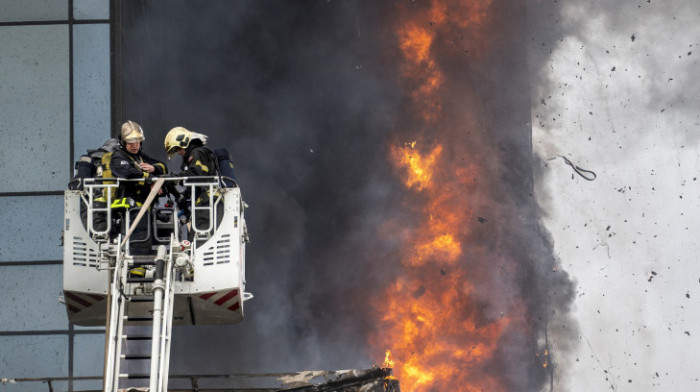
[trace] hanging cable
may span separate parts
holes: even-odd
[[[595,172],[588,170],[582,168],[573,164],[570,160],[563,156],[561,156],[568,165],[571,166],[576,173],[583,178],[589,181],[591,181],[595,180],[597,176]]]

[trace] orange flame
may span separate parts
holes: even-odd
[[[393,353],[395,360],[394,373],[400,381],[402,390],[416,392],[441,390],[462,391],[504,391],[500,381],[486,374],[484,368],[493,355],[503,331],[513,322],[509,316],[477,318],[479,300],[472,283],[471,268],[477,269],[479,261],[464,260],[469,234],[468,223],[477,218],[465,200],[473,190],[480,168],[476,163],[462,160],[456,166],[452,143],[440,143],[436,135],[455,134],[444,119],[442,94],[448,84],[436,55],[435,43],[443,39],[444,33],[473,27],[485,19],[490,0],[472,0],[449,1],[431,0],[427,9],[416,9],[397,29],[398,44],[404,58],[402,70],[403,83],[411,87],[408,96],[412,112],[419,117],[417,127],[436,129],[435,135],[418,137],[418,142],[414,141],[390,148],[389,155],[407,190],[413,192],[420,205],[411,211],[418,215],[419,222],[406,241],[401,258],[402,272],[385,290],[383,300],[377,305],[383,329],[374,337],[374,344],[387,349],[385,360]]]
[[[395,362],[394,361],[391,357],[391,353],[390,350],[386,350],[385,354],[385,358],[383,363],[381,367],[384,368],[392,368],[395,366]]]
[[[416,142],[411,142],[411,149],[393,148],[391,151],[392,157],[402,165],[408,168],[408,175],[405,181],[405,185],[409,188],[415,187],[418,191],[431,186],[431,179],[433,168],[441,152],[442,148],[439,146],[426,156],[422,156],[414,150]]]
[[[420,212],[424,220],[409,240],[402,258],[403,273],[386,289],[382,323],[385,328],[384,344],[397,356],[394,373],[400,381],[404,390],[417,392],[435,390],[449,385],[452,390],[502,390],[497,381],[484,376],[478,385],[470,385],[468,381],[476,376],[472,373],[490,359],[503,329],[509,324],[510,320],[504,317],[489,323],[477,323],[473,316],[473,289],[463,257],[463,244],[460,239],[468,235],[465,222],[473,221],[475,216],[463,203],[465,195],[473,184],[473,177],[463,172],[478,169],[468,165],[462,169],[460,175],[447,175],[452,169],[444,166],[441,158],[442,146],[438,145],[423,154],[420,145],[414,144],[412,149],[408,146],[393,148],[391,152],[396,167],[402,171],[405,186],[424,196],[425,204]]]

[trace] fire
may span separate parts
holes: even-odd
[[[545,369],[549,366],[549,363],[548,358],[549,354],[548,350],[545,349],[541,356],[541,359],[539,354],[536,354],[536,357],[540,359],[542,368],[546,368]]]
[[[391,357],[391,353],[390,350],[386,350],[385,354],[385,358],[383,363],[381,367],[384,368],[393,368],[395,364],[395,363]]]
[[[407,61],[403,71],[403,76],[410,79],[419,86],[411,93],[413,99],[417,102],[422,103],[419,110],[424,118],[434,120],[439,116],[438,110],[429,104],[431,98],[443,83],[443,78],[433,59],[429,57],[429,51],[434,38],[434,32],[418,24],[409,24],[401,29],[399,33],[400,39],[400,46],[406,57]]]
[[[442,147],[438,145],[422,153],[420,144],[411,149],[407,146],[391,150],[395,165],[403,174],[405,186],[424,196],[425,203],[421,212],[424,221],[415,232],[402,259],[404,272],[386,289],[382,324],[385,328],[386,343],[395,354],[396,366],[394,372],[401,382],[404,390],[417,391],[441,390],[449,385],[452,390],[502,390],[496,381],[482,376],[479,385],[471,385],[466,381],[476,377],[472,369],[478,369],[490,359],[503,329],[509,325],[509,319],[505,317],[483,323],[474,319],[473,287],[470,281],[468,266],[463,259],[464,244],[460,239],[469,236],[464,223],[475,219],[474,214],[463,204],[464,196],[473,182],[458,176],[444,176],[452,169],[442,167],[441,156]]]
[[[487,371],[504,330],[513,324],[513,317],[522,317],[514,312],[497,316],[495,310],[484,310],[486,300],[477,292],[479,264],[493,262],[489,260],[471,260],[468,255],[479,254],[479,244],[468,243],[472,235],[470,228],[478,218],[468,200],[482,168],[468,157],[458,160],[454,157],[465,153],[463,132],[454,129],[455,119],[446,119],[444,91],[450,87],[436,54],[436,44],[445,47],[444,33],[465,32],[486,19],[489,0],[433,1],[405,11],[405,18],[397,28],[397,42],[403,56],[401,73],[403,85],[407,86],[407,98],[414,129],[400,131],[417,133],[415,141],[397,143],[389,149],[389,157],[407,190],[411,213],[418,219],[404,245],[401,257],[401,271],[386,289],[378,307],[382,328],[373,339],[373,345],[386,349],[385,364],[390,360],[403,390],[412,392],[435,391],[504,391],[506,387]]]
[[[394,148],[391,152],[394,159],[400,162],[400,165],[408,167],[408,175],[405,181],[406,186],[410,189],[414,187],[421,191],[424,187],[431,186],[432,171],[441,152],[442,148],[438,146],[426,156],[423,156],[414,151],[416,142],[411,142],[411,149]]]

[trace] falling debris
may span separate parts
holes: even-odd
[[[588,170],[582,168],[573,164],[570,160],[563,156],[561,156],[567,164],[573,168],[576,174],[589,181],[591,181],[595,180],[597,176],[595,172]]]
[[[416,299],[418,299],[424,295],[426,290],[424,286],[420,286],[418,289],[413,292],[413,297]]]
[[[479,217],[477,218],[480,223],[484,223],[488,221],[487,219],[482,217]]]
[[[654,277],[658,274],[654,271],[651,271],[651,272],[648,278],[648,282],[651,282],[653,278]]]
[[[222,380],[226,387],[218,390],[233,392],[248,392],[252,391],[265,392],[358,392],[400,392],[399,382],[393,375],[393,369],[384,366],[380,368],[343,370],[333,371],[305,371],[293,373],[222,374],[190,375],[170,375],[170,390],[200,390],[202,383],[209,383],[213,380]],[[65,377],[41,378],[1,379],[2,384],[31,383],[42,382],[51,384],[56,382],[69,380]],[[126,392],[149,392],[149,387],[129,387],[119,391]],[[100,380],[99,376],[86,376],[83,380]]]

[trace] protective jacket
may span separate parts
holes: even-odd
[[[193,140],[186,149],[184,154],[180,172],[172,175],[179,177],[189,177],[218,176],[219,174],[217,159],[213,152],[203,145],[200,140]],[[208,205],[209,199],[207,193],[203,194],[203,189],[197,186],[194,197],[196,204],[201,206]],[[203,179],[202,182],[208,182],[213,181],[210,179]],[[197,182],[197,179],[190,179],[191,182]],[[187,195],[188,198],[193,195]]]
[[[218,169],[217,160],[214,153],[197,140],[193,140],[188,147],[183,158],[180,172],[175,175],[179,177],[202,176],[218,176]]]
[[[136,154],[131,154],[123,148],[118,148],[112,155],[110,162],[110,166],[114,177],[130,179],[146,179],[152,176],[158,176],[163,175],[167,172],[165,164],[150,157],[141,151]],[[117,197],[121,198],[126,197],[132,198],[139,203],[143,203],[147,197],[150,191],[150,185],[142,181],[123,183],[119,186]],[[142,170],[138,164],[143,162],[148,163],[154,166],[155,170],[152,174]]]
[[[218,176],[219,172],[217,159],[213,152],[203,145],[201,141],[196,139],[191,141],[184,154],[180,172],[172,174],[177,177],[201,177]],[[209,205],[209,193],[203,191],[202,187],[196,187],[195,191],[195,195],[186,195],[187,198],[194,197],[195,204],[201,207]],[[193,223],[198,229],[205,230],[210,225],[208,214],[200,212],[196,216]],[[223,217],[223,203],[219,203],[217,225]],[[202,179],[202,182],[211,182],[211,179]],[[197,179],[190,178],[189,182],[197,182]]]

